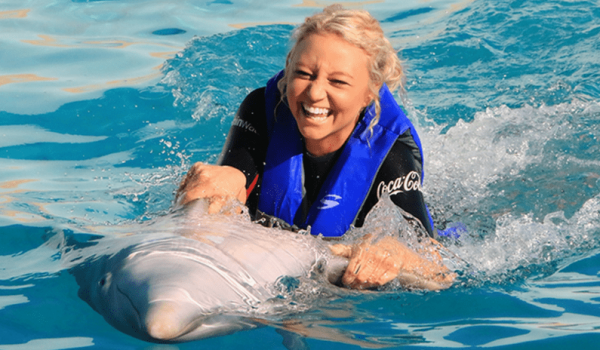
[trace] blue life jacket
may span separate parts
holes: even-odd
[[[371,132],[368,127],[375,116],[374,103],[369,106],[363,118],[359,121],[322,186],[316,200],[311,206],[305,221],[296,225],[302,228],[311,227],[310,232],[314,235],[321,234],[326,237],[340,237],[351,227],[368,195],[380,167],[398,137],[409,129],[422,155],[421,144],[413,125],[400,108],[387,87],[383,85],[379,92],[381,111],[380,119]],[[295,120],[286,102],[279,103],[282,98],[276,85],[283,75],[283,71],[269,80],[265,91],[267,124],[269,133],[269,141],[259,199],[258,209],[264,213],[283,220],[290,225],[294,225],[294,219],[301,208],[302,199],[305,195],[303,160],[304,144]]]

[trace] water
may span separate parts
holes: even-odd
[[[295,328],[309,333],[304,342],[312,348],[341,348],[380,345],[419,348],[460,348],[465,347],[559,349],[570,347],[596,348],[600,323],[600,244],[600,165],[599,161],[600,105],[600,4],[596,1],[439,1],[374,2],[361,5],[375,15],[407,64],[407,83],[403,106],[420,131],[426,158],[425,196],[440,229],[460,221],[469,231],[458,240],[444,241],[460,272],[459,281],[450,290],[434,293],[395,291],[349,294],[297,316]],[[276,5],[253,1],[53,1],[3,1],[0,7],[0,250],[0,349],[135,348],[283,348],[281,335],[272,326],[219,338],[171,346],[150,345],[117,332],[76,296],[78,287],[60,259],[60,230],[72,237],[157,218],[169,212],[174,189],[191,163],[201,161],[215,162],[238,104],[246,93],[261,85],[282,66],[292,25],[317,10],[310,1],[279,1]]]

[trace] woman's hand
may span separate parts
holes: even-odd
[[[246,178],[240,170],[229,166],[223,166],[211,165],[198,162],[192,166],[181,183],[176,195],[176,205],[182,206],[198,198],[207,198],[209,201],[209,213],[218,213],[226,202],[232,199],[237,199],[244,205],[246,201]]]
[[[372,234],[367,234],[357,243],[352,246],[337,244],[329,247],[334,255],[345,257],[349,259],[349,263],[341,282],[346,286],[355,289],[364,289],[382,286],[396,278],[404,287],[437,290],[447,288],[452,284],[455,276],[441,263],[441,256],[438,262],[429,261],[406,246],[395,238],[387,236],[373,243]],[[432,242],[437,245],[436,240]]]

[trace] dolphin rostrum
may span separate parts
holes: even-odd
[[[146,232],[110,238],[104,237],[84,248],[71,248],[66,256],[77,254],[87,260],[71,270],[80,286],[79,296],[118,330],[142,340],[156,342],[181,342],[228,334],[257,326],[253,315],[268,313],[268,301],[278,295],[274,285],[283,277],[302,277],[318,271],[331,282],[338,280],[348,263],[345,259],[332,257],[323,241],[310,236],[266,228],[235,216],[207,215],[205,205],[199,201],[190,205],[180,212],[161,222],[129,229]]]

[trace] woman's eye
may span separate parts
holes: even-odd
[[[310,77],[310,74],[307,72],[298,70],[298,71],[295,72],[296,75],[302,77]]]
[[[347,82],[340,80],[339,80],[333,79],[335,80],[331,80],[331,83],[335,85],[347,85]]]

